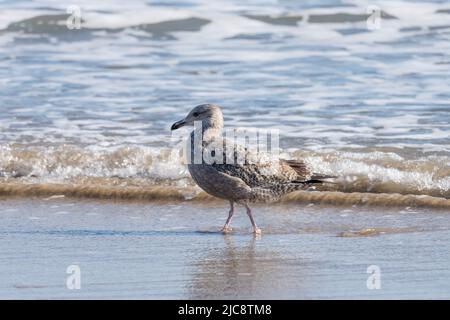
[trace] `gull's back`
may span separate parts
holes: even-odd
[[[201,148],[202,154],[211,154],[211,152],[219,152],[222,157],[214,155],[214,161],[205,161],[205,157],[201,157],[201,163],[194,164],[194,152],[196,152],[192,132],[191,137],[191,161],[188,166],[190,174],[196,183],[205,191],[215,196],[229,200],[273,201],[287,193],[305,187],[304,182],[310,179],[310,174],[305,165],[302,161],[289,161],[276,158],[265,152],[252,152],[242,146],[233,144],[231,148],[226,144],[231,142],[218,135],[207,141],[202,141]]]

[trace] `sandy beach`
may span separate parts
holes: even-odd
[[[0,297],[10,299],[22,298],[29,299],[110,299],[262,299],[359,299],[403,298],[408,299],[445,299],[450,297],[449,266],[450,225],[447,211],[408,208],[348,207],[275,205],[255,207],[255,214],[263,231],[262,237],[254,237],[242,208],[238,211],[233,232],[227,236],[218,232],[225,219],[226,203],[218,202],[211,204],[189,203],[165,203],[89,200],[58,198],[4,199],[0,200],[2,223],[0,230]],[[81,289],[71,291],[66,287],[67,269],[71,264],[79,266],[81,273]],[[380,268],[381,288],[369,290],[367,286],[367,268],[374,265]]]

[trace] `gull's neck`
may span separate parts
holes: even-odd
[[[203,140],[204,142],[208,142],[215,139],[216,138],[221,136],[221,134],[222,130],[219,128],[208,128],[203,131]]]
[[[223,117],[221,113],[215,113],[214,115],[207,119],[206,119],[202,122],[202,126],[203,140],[204,141],[206,142],[218,137],[221,136],[223,127]]]
[[[202,132],[201,136],[197,136],[204,142],[210,142],[215,139],[221,136],[222,134],[223,124],[216,125],[211,125],[210,123],[204,122],[203,121],[202,128]],[[190,135],[191,137],[192,143],[194,138],[198,133],[199,135],[199,130],[197,130],[201,128],[197,128],[192,131]]]

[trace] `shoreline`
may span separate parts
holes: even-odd
[[[148,186],[144,187],[128,186],[85,185],[73,184],[32,184],[0,183],[0,198],[27,198],[31,197],[46,198],[63,197],[85,199],[105,199],[131,201],[174,203],[193,202],[223,202],[223,200],[212,197],[203,192],[199,192],[199,188],[189,187],[161,186]],[[354,192],[348,193],[332,191],[297,191],[284,196],[278,203],[318,204],[322,205],[347,206],[359,205],[364,206],[387,207],[410,207],[444,209],[450,209],[450,199],[429,196],[393,193],[370,193]]]

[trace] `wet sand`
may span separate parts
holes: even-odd
[[[352,1],[278,1],[264,4],[231,0],[215,3],[199,0],[190,3],[134,0],[99,3],[77,0],[81,10],[80,29],[69,22],[66,3],[45,0],[33,1],[0,1],[0,197],[0,298],[225,298],[326,298],[450,298],[450,165],[449,107],[450,9],[445,3],[402,0],[388,3],[368,14],[367,3]],[[187,132],[172,133],[169,126],[201,102],[221,105],[227,128],[279,129],[281,156],[287,159],[303,159],[311,171],[338,176],[334,184],[318,186],[315,192],[294,192],[277,204],[256,206],[255,216],[264,234],[254,239],[245,213],[241,208],[234,223],[235,232],[226,236],[218,233],[227,216],[227,205],[198,192],[184,163],[182,148]],[[81,270],[81,290],[66,289],[67,266],[78,265]],[[366,269],[373,264],[381,268],[381,290],[368,290]]]
[[[450,217],[448,211],[433,209],[370,207],[281,204],[255,207],[256,219],[263,231],[262,236],[255,238],[250,232],[250,227],[243,209],[239,208],[232,233],[225,236],[218,232],[226,217],[227,203],[158,203],[54,198],[45,200],[41,198],[20,199],[2,198],[0,202],[0,298],[53,299],[106,298],[183,299],[313,299],[344,299],[450,298]],[[81,272],[81,290],[66,289],[67,268],[71,265],[79,265]],[[367,285],[367,267],[377,265],[381,271],[381,289],[368,290]]]

